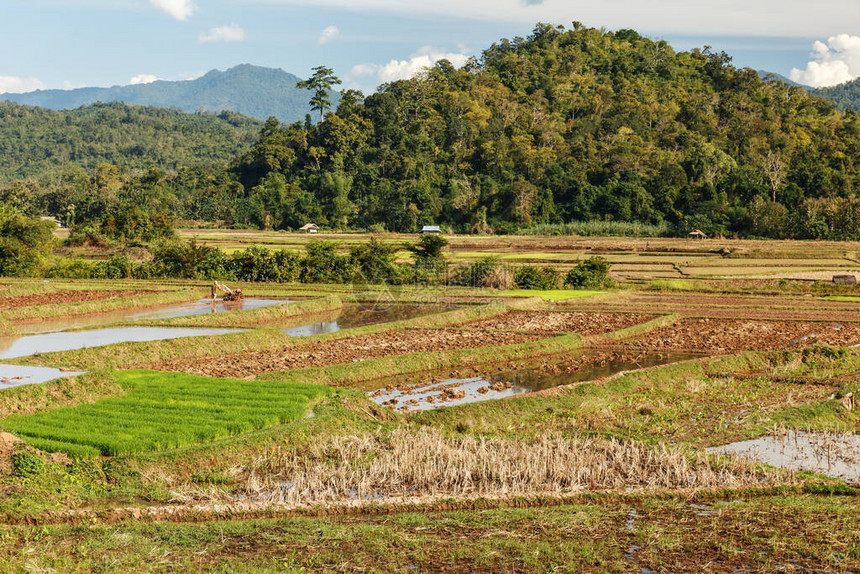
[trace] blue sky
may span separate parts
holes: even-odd
[[[314,65],[332,66],[347,86],[371,91],[378,83],[406,76],[444,56],[458,64],[502,37],[527,36],[537,21],[568,25],[574,20],[606,29],[633,28],[650,37],[663,38],[680,50],[709,45],[732,54],[736,65],[769,70],[812,85],[834,84],[860,76],[860,2],[853,0],[728,0],[701,2],[691,0],[367,0],[0,0],[0,93],[49,88],[117,85],[161,79],[192,79],[213,68],[224,69],[242,63],[277,67],[304,77]]]

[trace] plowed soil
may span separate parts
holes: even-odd
[[[633,293],[630,297],[616,301],[590,301],[586,298],[565,301],[565,307],[582,311],[595,310],[638,313],[644,312],[669,313],[699,317],[800,320],[814,320],[855,321],[860,320],[860,302],[821,299],[817,297],[750,295],[697,294]]]
[[[121,291],[99,290],[94,291],[81,290],[77,291],[63,291],[25,295],[0,297],[0,310],[14,308],[39,305],[85,302],[136,296],[150,295],[154,291]]]
[[[278,350],[176,360],[154,366],[160,370],[177,371],[216,377],[244,377],[261,373],[340,364],[412,353],[474,348],[522,343],[539,339],[539,335],[485,331],[436,330],[408,329],[286,347]]]
[[[848,346],[860,344],[860,323],[741,320],[713,319],[701,318],[697,319],[686,319],[677,324],[660,328],[641,336],[624,342],[625,348],[645,348],[667,350],[682,350],[715,354],[719,354],[751,350],[772,350],[804,346],[817,343],[835,346]]]
[[[593,313],[571,312],[544,312],[514,311],[502,315],[465,324],[464,327],[471,329],[486,329],[504,331],[518,331],[540,333],[556,333],[571,332],[586,336],[602,334],[633,326],[654,319],[656,315],[650,315],[631,313]]]

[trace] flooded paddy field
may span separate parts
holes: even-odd
[[[860,571],[860,519],[851,460],[860,445],[834,438],[805,444],[805,428],[856,436],[860,418],[852,403],[834,399],[858,392],[860,365],[860,303],[794,293],[781,297],[771,283],[707,284],[708,289],[737,289],[730,294],[629,284],[606,294],[554,303],[527,297],[512,299],[488,289],[438,288],[431,295],[467,305],[417,305],[403,301],[384,309],[363,307],[348,286],[255,286],[253,293],[275,305],[314,292],[325,299],[307,312],[276,314],[234,335],[197,342],[193,338],[148,342],[67,355],[88,374],[46,369],[53,382],[38,386],[36,374],[0,370],[0,388],[20,386],[0,395],[0,428],[26,441],[0,455],[0,513],[21,555],[21,569],[61,566],[71,541],[105,532],[90,554],[108,560],[119,553],[116,536],[138,536],[147,553],[153,528],[176,536],[174,566],[219,567],[214,558],[262,564],[260,556],[279,556],[272,569],[347,570],[343,555],[371,557],[381,570],[544,571],[551,562],[561,570],[691,571],[713,559],[714,571],[779,570]],[[169,318],[190,309],[213,311],[200,301],[124,314],[122,321]],[[781,459],[761,456],[775,450],[794,459],[808,458],[825,477],[797,473]],[[12,454],[20,449],[44,461],[43,471],[13,470]],[[583,554],[533,558],[537,540],[546,548],[579,548]],[[277,403],[291,398],[301,384],[313,391],[289,413]],[[64,333],[92,343],[96,329]],[[403,298],[432,299],[409,285]],[[761,437],[752,449],[734,442],[750,436]],[[132,364],[155,372],[112,371]],[[768,438],[775,428],[787,428],[785,437]],[[391,533],[410,544],[395,546]]]
[[[805,470],[860,484],[860,434],[832,433],[819,433],[795,431],[787,431],[779,435],[772,435],[712,448],[707,451],[718,454],[731,454],[753,461],[796,471]]]
[[[424,316],[452,311],[464,307],[457,304],[439,304],[401,303],[385,304],[360,303],[345,305],[338,313],[336,318],[324,321],[317,321],[303,325],[283,329],[284,334],[294,337],[305,337],[341,331],[342,330],[416,318]]]
[[[653,352],[584,351],[559,362],[551,362],[539,367],[526,367],[513,370],[502,370],[483,375],[458,378],[436,378],[425,383],[390,385],[366,394],[374,403],[403,412],[419,411],[512,397],[609,377],[626,372],[670,364],[699,357],[695,355],[678,353]]]
[[[77,376],[83,374],[83,371],[66,370],[44,367],[22,366],[14,365],[0,364],[0,390],[17,386],[34,384],[38,384],[65,377]]]
[[[134,327],[117,327],[91,330],[46,333],[15,337],[0,338],[0,359],[10,359],[45,353],[65,351],[110,345],[118,343],[156,341],[177,338],[225,334],[239,331],[235,329],[211,328]]]
[[[227,302],[221,300],[203,299],[187,303],[160,305],[143,310],[129,310],[106,313],[100,313],[76,317],[57,319],[45,319],[27,322],[16,325],[18,331],[24,333],[43,333],[85,328],[117,323],[185,317],[255,309],[291,303],[292,299],[254,298],[248,298],[239,301]]]

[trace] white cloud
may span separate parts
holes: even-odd
[[[160,80],[157,76],[150,74],[141,74],[131,78],[129,81],[129,85],[138,85],[151,83]]]
[[[6,76],[0,76],[0,94],[5,93],[22,93],[29,92],[41,89],[45,89],[45,84],[41,81],[32,77],[27,78]]]
[[[803,38],[828,36],[847,22],[860,22],[860,3],[855,0],[817,0],[814,5],[807,0],[722,0],[718,2],[692,2],[688,0],[617,0],[598,2],[590,0],[502,0],[376,0],[244,0],[267,4],[276,3],[307,6],[317,9],[326,7],[347,9],[351,11],[416,15],[435,15],[468,19],[514,22],[526,26],[544,22],[569,26],[574,19],[595,27],[605,26],[609,29],[633,28],[645,33],[673,33],[689,35],[692,29],[698,35],[712,34],[770,36]]]
[[[198,41],[202,43],[212,43],[241,42],[246,39],[246,34],[244,29],[234,22],[228,25],[212,28],[208,32],[199,34]]]
[[[329,26],[323,30],[318,40],[318,42],[320,45],[328,43],[336,39],[340,36],[340,31],[338,27],[334,26]]]
[[[178,20],[185,20],[193,14],[195,10],[195,7],[192,0],[148,0],[151,4],[164,11]]]
[[[860,77],[860,37],[846,34],[829,37],[826,44],[820,41],[816,41],[813,46],[813,52],[809,55],[812,59],[803,70],[793,68],[789,77],[796,82],[814,87],[823,87],[837,85]]]
[[[362,64],[352,67],[351,76],[356,77],[372,77],[381,83],[391,82],[403,79],[411,78],[426,68],[432,67],[438,60],[447,59],[456,67],[460,67],[466,63],[469,57],[461,53],[447,53],[436,50],[431,47],[424,47],[414,54],[407,60],[392,60],[385,64]]]

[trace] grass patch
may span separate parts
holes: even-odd
[[[296,420],[304,416],[310,402],[329,391],[325,387],[276,381],[251,381],[202,377],[178,373],[165,373],[149,371],[120,371],[113,376],[126,392],[120,396],[101,400],[95,403],[63,408],[26,416],[13,416],[2,421],[3,428],[17,435],[36,448],[51,451],[62,451],[74,456],[116,455],[168,449],[211,440]]]
[[[536,290],[516,289],[502,292],[498,294],[499,296],[522,297],[540,297],[545,300],[554,301],[559,301],[577,298],[587,297],[607,293],[604,291],[577,290]]]

